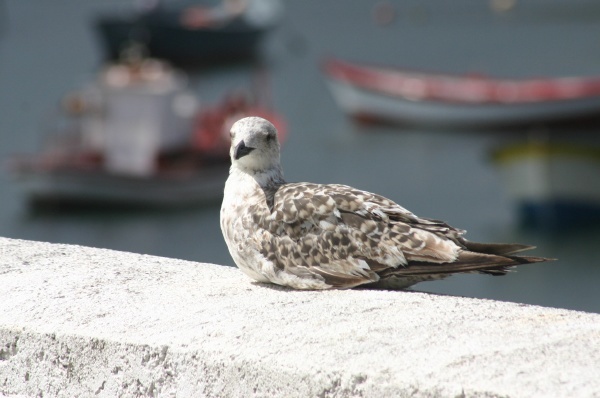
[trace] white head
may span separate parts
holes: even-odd
[[[280,168],[280,147],[277,136],[277,131],[273,124],[263,118],[257,117],[246,117],[235,122],[231,129],[231,142],[230,155],[233,166],[238,168],[243,171],[253,174]]]

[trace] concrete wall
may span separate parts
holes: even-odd
[[[0,238],[0,395],[58,397],[200,397],[204,396],[279,397],[485,396],[544,397],[600,396],[600,315],[492,301],[417,293],[365,290],[298,292],[253,283],[234,268],[98,249]]]

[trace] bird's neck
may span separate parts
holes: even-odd
[[[277,191],[285,182],[281,168],[282,167],[272,168],[266,171],[261,171],[249,172],[233,165],[230,170],[230,176],[226,183],[226,192],[230,192],[229,197],[227,194],[224,203],[228,200],[235,204],[243,206],[248,206],[248,202],[260,197],[264,200],[265,208],[272,212],[273,206],[274,196]],[[262,192],[263,195],[254,196],[258,192]]]
[[[254,170],[241,167],[233,164],[230,170],[230,174],[242,179],[253,179],[262,189],[275,187],[285,183],[282,170],[280,165],[277,165],[264,170]]]

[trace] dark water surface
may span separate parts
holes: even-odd
[[[487,1],[442,2],[428,1],[391,1],[396,10],[396,19],[388,26],[378,26],[373,19],[373,1],[285,1],[286,13],[284,23],[265,43],[263,60],[270,77],[274,105],[288,119],[289,135],[282,156],[288,180],[347,184],[386,195],[419,215],[443,219],[456,226],[467,229],[469,239],[484,241],[516,241],[537,245],[536,255],[559,258],[557,262],[527,266],[502,278],[476,275],[455,276],[444,281],[417,285],[417,290],[600,312],[600,275],[600,228],[546,231],[521,228],[489,156],[489,151],[508,138],[516,139],[541,126],[512,131],[452,131],[389,127],[368,127],[356,125],[339,111],[326,89],[318,64],[328,54],[353,60],[453,72],[481,72],[505,76],[590,75],[600,72],[600,3],[581,1],[529,1],[504,14],[494,13]],[[78,0],[7,0],[0,3],[0,159],[17,152],[29,152],[38,149],[60,97],[89,80],[101,63],[101,52],[90,23],[96,12],[124,6],[129,2]],[[84,211],[39,214],[28,210],[21,195],[4,173],[0,178],[0,236],[85,245],[228,265],[233,265],[219,230],[219,205],[165,212]],[[207,103],[218,99],[227,90],[252,81],[253,67],[237,66],[194,73],[191,77],[195,90]],[[577,134],[588,125],[562,126],[566,134]]]

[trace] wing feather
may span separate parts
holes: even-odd
[[[358,259],[366,264],[372,264],[377,271],[404,266],[410,261],[424,261],[439,262],[450,261],[456,258],[459,246],[442,235],[452,228],[440,222],[419,218],[394,202],[381,196],[342,185],[324,185],[304,183],[282,185],[273,195],[273,211],[265,222],[272,224],[264,227],[275,235],[269,249],[281,252],[276,257],[281,266],[290,269],[300,257],[304,265],[315,268],[315,273],[323,276],[326,281],[339,285],[344,274],[349,279],[345,282],[354,284],[356,278],[365,278],[365,282],[373,280],[373,274],[365,274],[358,264]],[[347,264],[331,273],[331,266],[333,261]],[[327,263],[327,270],[318,267]],[[283,228],[274,226],[283,223]]]

